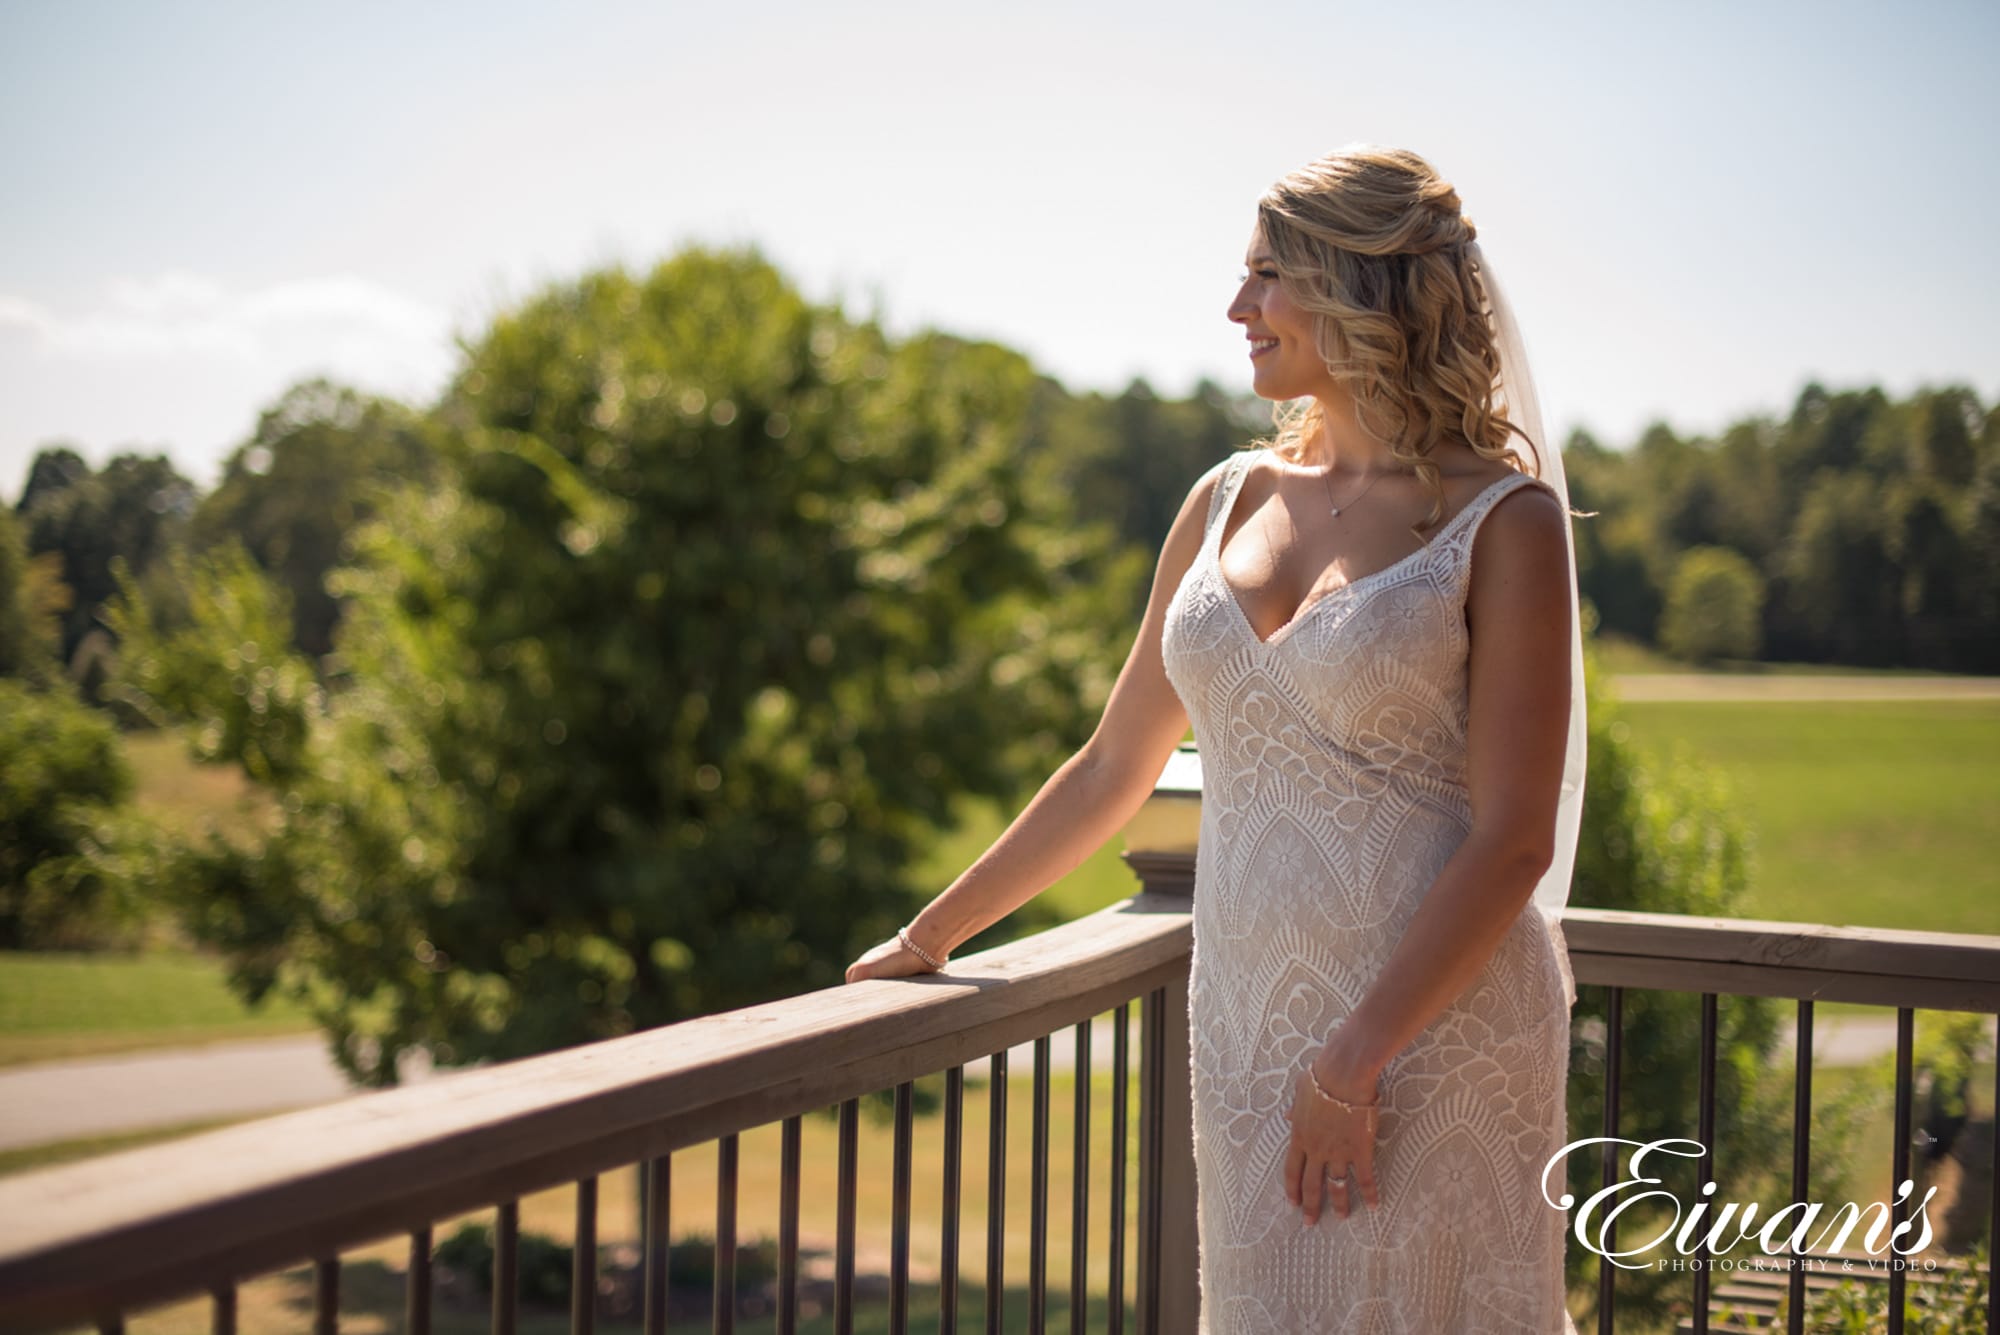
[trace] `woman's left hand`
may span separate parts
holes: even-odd
[[[1338,1216],[1346,1218],[1358,1193],[1372,1209],[1379,1205],[1373,1170],[1373,1151],[1379,1104],[1379,1079],[1342,1081],[1330,1074],[1316,1056],[1320,1083],[1328,1094],[1358,1108],[1348,1112],[1319,1093],[1311,1071],[1302,1071],[1296,1080],[1293,1103],[1286,1116],[1293,1129],[1283,1171],[1288,1200],[1303,1210],[1307,1225],[1316,1224],[1328,1196]],[[1346,1179],[1337,1186],[1332,1178]]]

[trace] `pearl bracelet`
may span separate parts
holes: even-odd
[[[1315,1071],[1309,1063],[1308,1074],[1314,1088],[1320,1097],[1351,1113],[1366,1112],[1372,1125],[1379,1111],[1379,1095],[1375,1102],[1364,1104],[1353,1104],[1338,1098],[1326,1091],[1319,1081]]]
[[[922,962],[934,970],[942,970],[945,966],[945,962],[934,957],[917,945],[908,933],[907,927],[899,927],[897,935],[901,944]]]

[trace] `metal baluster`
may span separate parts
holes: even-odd
[[[961,1064],[947,1069],[945,1091],[940,1278],[939,1291],[941,1335],[956,1335],[958,1314],[958,1281],[962,1162],[962,1129],[964,1070]]]
[[[498,1205],[493,1252],[493,1301],[491,1327],[494,1335],[515,1335],[518,1310],[518,1256],[519,1210],[518,1201],[509,1201]]]
[[[1610,987],[1606,1021],[1606,1077],[1603,1114],[1603,1135],[1606,1139],[1601,1155],[1602,1186],[1608,1188],[1614,1182],[1616,1146],[1612,1142],[1617,1137],[1622,1078],[1622,1017],[1623,987]],[[1614,1335],[1615,1267],[1601,1254],[1598,1263],[1598,1335]],[[1615,1252],[1615,1217],[1605,1225],[1605,1253]]]
[[[431,1264],[432,1230],[427,1226],[412,1231],[410,1239],[409,1262],[405,1296],[405,1330],[408,1335],[429,1335],[431,1324],[432,1290],[432,1271]]]
[[[337,1335],[340,1330],[340,1257],[320,1257],[312,1266],[312,1335]]]
[[[838,1163],[835,1314],[834,1325],[836,1335],[852,1335],[856,1230],[856,1186],[858,1159],[858,1132],[859,1100],[851,1098],[840,1104]]]
[[[1163,1222],[1161,1213],[1164,1131],[1165,1034],[1164,1021],[1166,988],[1150,991],[1142,1001],[1139,1202],[1138,1308],[1140,1335],[1159,1335],[1162,1317],[1160,1308],[1163,1286],[1161,1263]]]
[[[1072,1235],[1070,1325],[1072,1335],[1083,1335],[1087,1327],[1089,1156],[1091,1093],[1091,1041],[1093,1017],[1080,1021],[1075,1028],[1075,1102],[1073,1148]]]
[[[1130,1005],[1128,1001],[1117,1008],[1113,1040],[1113,1061],[1109,1247],[1109,1335],[1124,1335],[1124,1262],[1126,1189],[1128,1032]]]
[[[1902,1006],[1897,1012],[1897,1043],[1895,1077],[1894,1143],[1892,1150],[1892,1179],[1890,1197],[1890,1246],[1888,1258],[1892,1264],[1888,1278],[1888,1335],[1902,1335],[1907,1277],[1904,1268],[1893,1263],[1899,1259],[1894,1244],[1898,1227],[1909,1217],[1905,1202],[1897,1198],[1902,1184],[1910,1175],[1910,1149],[1912,1130],[1912,1103],[1913,1009]]]
[[[670,1289],[670,1240],[671,1162],[669,1154],[648,1160],[646,1167],[646,1205],[643,1231],[644,1265],[644,1292],[642,1321],[643,1335],[664,1335]]]
[[[988,1206],[986,1282],[985,1298],[987,1335],[1003,1335],[1005,1210],[1008,1091],[1008,1054],[1003,1048],[990,1057]]]
[[[212,1306],[211,1335],[236,1335],[238,1310],[236,1287],[226,1283],[215,1287],[211,1292]]]
[[[2000,1330],[2000,1285],[1994,1282],[1994,1260],[2000,1253],[2000,1014],[1996,1016],[1995,1072],[1991,1147],[1989,1157],[1992,1175],[1989,1185],[1988,1275],[1987,1280],[1988,1297],[1986,1318],[1988,1335]]]
[[[1792,1202],[1805,1202],[1808,1194],[1807,1174],[1809,1163],[1813,1019],[1813,1003],[1807,999],[1797,1001],[1797,1019],[1795,1045],[1795,1092],[1793,1142]],[[1793,1264],[1788,1279],[1788,1335],[1804,1335],[1805,1276],[1803,1267]],[[1797,1247],[1792,1247],[1789,1254],[1797,1256]]]
[[[737,1132],[720,1137],[718,1147],[714,1263],[713,1331],[717,1335],[733,1335],[736,1310],[736,1282],[739,1140]]]
[[[338,1256],[319,1259],[315,1264],[315,1302],[314,1335],[337,1335],[339,1322],[340,1282],[340,1262]]]
[[[596,1237],[598,1182],[594,1175],[578,1181],[576,1186],[572,1286],[571,1328],[575,1335],[592,1335],[594,1326],[597,1268]]]
[[[892,1220],[889,1330],[892,1335],[907,1335],[911,1174],[912,1082],[906,1081],[896,1086],[892,1164]]]
[[[1718,1011],[1717,993],[1702,993],[1698,1117],[1698,1136],[1703,1147],[1699,1162],[1698,1194],[1714,1180],[1714,1148]],[[1710,1297],[1708,1231],[1703,1229],[1697,1243],[1693,1324],[1695,1335],[1708,1335]],[[1711,1197],[1704,1192],[1699,1198],[1705,1203]]]
[[[784,1120],[782,1137],[779,1254],[779,1300],[778,1327],[779,1335],[796,1335],[798,1323],[799,1215],[802,1117],[795,1115]]]
[[[1029,1335],[1044,1335],[1046,1323],[1046,1302],[1050,1040],[1047,1034],[1035,1040],[1034,1057],[1031,1157],[1031,1209],[1030,1230]]]

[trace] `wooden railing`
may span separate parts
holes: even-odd
[[[944,975],[845,986],[0,1182],[0,1331],[91,1325],[118,1332],[128,1311],[208,1293],[214,1331],[236,1330],[238,1284],[308,1260],[315,1265],[315,1330],[338,1328],[341,1252],[401,1234],[409,1239],[404,1329],[432,1328],[432,1226],[466,1210],[495,1212],[492,1330],[512,1333],[518,1321],[515,1260],[522,1195],[576,1183],[573,1330],[595,1329],[598,1175],[635,1164],[644,1172],[642,1330],[665,1330],[671,1165],[675,1151],[717,1143],[714,1330],[733,1331],[738,1136],[747,1130],[782,1123],[777,1330],[797,1329],[801,1117],[840,1104],[834,1329],[853,1328],[858,1102],[875,1091],[896,1091],[888,1329],[907,1330],[913,1081],[945,1074],[939,1328],[957,1330],[964,1069],[970,1061],[991,1064],[985,1330],[1003,1330],[1008,1048],[1035,1041],[1028,1329],[1045,1328],[1050,1035],[1074,1026],[1078,1060],[1069,1328],[1084,1329],[1092,1019],[1114,1010],[1109,1329],[1123,1332],[1124,1248],[1136,1251],[1136,1326],[1148,1335],[1193,1332],[1198,1296],[1186,997],[1199,766],[1182,752],[1126,835],[1128,860],[1146,887],[1131,899],[1062,927],[954,962]],[[1813,1002],[1839,999],[1897,1008],[1895,1182],[1908,1176],[1913,1008],[2000,1013],[2000,938],[1571,909],[1564,925],[1578,986],[1608,988],[1603,1136],[1619,1135],[1623,994],[1637,988],[1700,994],[1699,1138],[1713,1143],[1717,994],[1794,998],[1798,1003],[1793,1188],[1802,1200],[1809,1154]],[[1124,1218],[1129,1008],[1139,1003],[1138,1211]],[[1600,1277],[1597,1329],[1615,1328],[1615,1267]],[[1708,1330],[1708,1275],[1697,1269],[1695,1330]],[[1901,1272],[1890,1276],[1890,1331],[1901,1330]],[[1790,1329],[1801,1330],[1803,1274],[1793,1274]]]
[[[841,1104],[840,1231],[836,1328],[851,1322],[858,1099],[877,1090],[896,1089],[897,1269],[906,1265],[911,1083],[922,1075],[948,1074],[947,1140],[957,1124],[963,1064],[993,1059],[996,1097],[1006,1090],[1006,1050],[1116,1009],[1114,1089],[1123,1087],[1127,1006],[1140,1002],[1138,1312],[1141,1331],[1191,1331],[1195,1284],[1186,1012],[1189,929],[1186,899],[1143,895],[1026,940],[956,960],[947,975],[850,985],[242,1125],[194,1138],[0,1181],[0,1330],[90,1322],[116,1330],[125,1311],[185,1296],[214,1293],[215,1328],[233,1330],[234,1288],[243,1279],[311,1259],[319,1266],[317,1329],[335,1328],[339,1252],[401,1233],[411,1237],[408,1329],[429,1329],[430,1224],[472,1209],[497,1208],[494,1330],[516,1328],[511,1259],[521,1195],[569,1182],[579,1183],[574,1328],[594,1328],[596,1176],[624,1165],[647,1164],[654,1183],[645,1241],[647,1331],[665,1328],[665,1177],[673,1151],[720,1140],[715,1326],[732,1327],[733,1141],[739,1132],[782,1120],[786,1147],[781,1267],[795,1275],[799,1120],[804,1113]],[[1037,1048],[1037,1182],[1045,1182],[1049,1044]],[[988,1303],[1004,1291],[996,1246],[988,1251]],[[1114,1128],[1112,1169],[1123,1172],[1123,1119]],[[995,1120],[994,1167],[1004,1171],[1004,1120]],[[1040,1312],[1043,1275],[1036,1257],[1030,1317]],[[1088,1074],[1088,1046],[1080,1030],[1079,1073]],[[1039,1233],[1048,1203],[1040,1192],[1033,1208]]]

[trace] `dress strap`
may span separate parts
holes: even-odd
[[[1490,485],[1470,502],[1466,509],[1472,511],[1466,521],[1469,526],[1476,528],[1483,518],[1499,501],[1524,485],[1538,485],[1553,494],[1553,489],[1528,473],[1516,472],[1510,476],[1504,477]]]
[[[1235,493],[1247,471],[1255,450],[1239,450],[1224,462],[1221,476],[1213,492],[1204,531],[1204,542],[1210,540],[1216,533],[1218,522],[1232,507]]]
[[[1447,525],[1450,530],[1447,546],[1454,551],[1453,563],[1461,579],[1469,579],[1472,552],[1478,531],[1486,516],[1502,499],[1525,487],[1537,487],[1555,497],[1554,487],[1530,474],[1518,472],[1493,482],[1461,510]]]

